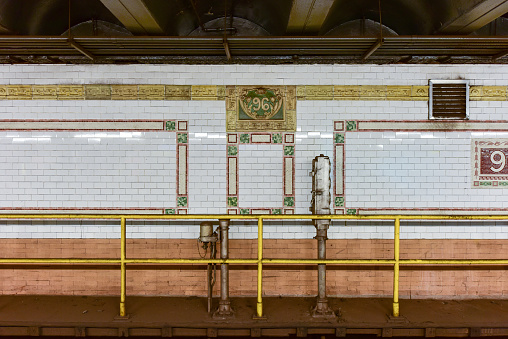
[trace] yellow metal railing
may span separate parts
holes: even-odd
[[[100,215],[78,214],[0,214],[0,219],[82,219],[109,219],[120,220],[121,226],[121,248],[120,259],[81,259],[49,258],[45,259],[9,258],[0,259],[0,264],[64,264],[68,263],[85,264],[120,264],[121,274],[120,317],[126,316],[126,264],[206,264],[210,263],[223,264],[244,264],[257,265],[257,298],[256,317],[263,317],[263,301],[262,297],[263,275],[263,265],[270,264],[333,264],[378,265],[393,265],[394,269],[393,286],[393,316],[398,317],[400,313],[399,306],[399,273],[400,265],[422,265],[426,264],[439,265],[508,265],[508,259],[481,259],[471,260],[459,259],[455,260],[447,259],[400,259],[400,220],[508,220],[508,215],[497,215],[491,216],[481,215],[441,216],[435,215],[133,215],[120,215],[112,214]],[[200,220],[204,219],[211,220],[223,219],[234,220],[258,220],[258,244],[257,259],[128,259],[126,251],[126,236],[127,220],[137,220]],[[392,220],[394,224],[394,259],[271,259],[263,257],[263,223],[264,219],[303,220],[319,219],[346,220]]]

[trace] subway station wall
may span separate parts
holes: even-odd
[[[312,158],[321,154],[328,155],[332,164],[332,214],[507,214],[508,200],[505,172],[508,137],[508,66],[496,65],[75,65],[0,65],[0,213],[67,213],[310,214]],[[0,221],[0,236],[6,244],[1,257],[116,256],[120,225],[103,221]],[[496,258],[508,242],[508,225],[504,222],[403,222],[400,236],[406,243],[401,256],[436,258]],[[508,277],[502,270],[465,270],[430,271],[403,272],[402,295],[414,297],[504,297],[507,292]],[[58,273],[40,271],[0,270],[3,293],[117,294],[116,272],[64,271]],[[199,233],[198,222],[138,222],[128,223],[131,256],[197,256],[195,241]],[[329,234],[330,256],[389,257],[393,229],[390,222],[333,222]],[[470,81],[470,120],[445,123],[428,119],[428,83],[437,79]],[[131,271],[131,294],[205,295],[204,272],[148,271]],[[315,255],[314,227],[309,222],[266,222],[265,235],[274,257]],[[338,295],[390,295],[391,271],[332,270],[328,293]],[[315,272],[311,270],[288,270],[268,276],[268,294],[306,295],[315,293]],[[246,117],[248,125],[239,118],[240,103],[256,87],[273,93],[272,108],[283,99],[283,117],[256,123],[257,117]],[[248,256],[255,252],[256,223],[233,221],[231,230],[232,248]],[[255,293],[255,272],[232,272],[232,295],[251,295]],[[493,169],[482,172],[481,158],[486,155]]]

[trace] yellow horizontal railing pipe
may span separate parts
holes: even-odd
[[[70,263],[77,264],[120,264],[122,260],[118,259],[82,259],[78,258],[74,259],[56,258],[0,258],[0,264],[18,264],[16,263],[25,264],[66,264]]]
[[[381,259],[263,259],[263,264],[333,264],[390,264],[394,264],[396,260],[390,259],[385,259],[387,260]]]

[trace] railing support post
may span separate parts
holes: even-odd
[[[396,217],[394,223],[394,258],[395,262],[394,267],[393,290],[393,316],[398,318],[400,314],[399,309],[399,272],[400,250],[400,217]]]
[[[121,287],[120,310],[120,317],[126,317],[125,298],[126,300],[126,266],[125,262],[126,258],[126,217],[121,217],[121,272]]]
[[[257,297],[256,318],[263,318],[263,313],[262,290],[262,274],[263,269],[262,265],[263,255],[263,221],[260,216],[258,219],[258,242],[257,257],[258,261],[257,280]]]

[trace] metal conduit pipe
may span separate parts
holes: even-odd
[[[229,264],[221,264],[221,278],[220,297],[219,306],[214,314],[214,318],[224,318],[232,316],[233,312],[230,304],[229,291]],[[219,220],[220,232],[220,255],[221,259],[229,259],[229,220]]]
[[[313,214],[330,214],[330,161],[328,157],[322,154],[313,160],[312,169],[313,181],[311,210]],[[313,317],[335,317],[335,314],[328,305],[328,301],[326,295],[326,264],[318,264],[318,293],[317,302],[311,313]],[[327,233],[331,220],[314,220],[314,224],[316,228],[316,237],[318,244],[318,260],[326,259],[326,247]]]

